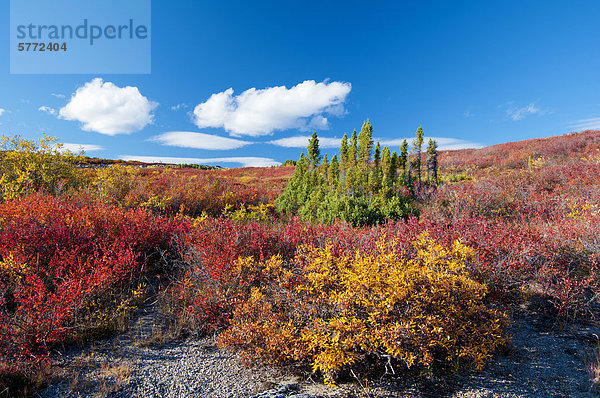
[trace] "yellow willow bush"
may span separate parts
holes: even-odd
[[[112,165],[102,169],[97,169],[93,184],[96,188],[96,193],[100,199],[107,203],[111,203],[124,206],[130,206],[137,205],[145,200],[137,197],[131,197],[135,188],[142,184],[142,180],[140,170],[136,167],[132,166]]]
[[[393,363],[432,369],[436,364],[457,366],[465,362],[480,367],[505,340],[503,332],[508,319],[504,314],[485,305],[486,286],[472,279],[466,268],[474,257],[474,251],[457,240],[450,248],[445,248],[433,241],[426,232],[418,237],[408,252],[398,252],[393,242],[379,241],[375,252],[366,254],[357,250],[352,256],[335,256],[330,248],[300,247],[295,260],[296,268],[288,266],[277,256],[261,264],[250,258],[238,259],[237,268],[242,280],[246,272],[260,272],[262,281],[274,281],[252,289],[248,299],[237,307],[230,328],[221,335],[221,344],[240,348],[247,357],[259,357],[275,363],[303,362],[311,365],[314,372],[320,372],[331,385],[338,373],[371,360],[382,365]]]
[[[78,173],[75,163],[82,155],[62,150],[62,144],[57,143],[56,139],[44,135],[38,143],[33,140],[25,140],[18,136],[8,137],[0,137],[0,201],[12,200],[41,190],[53,194],[58,194],[67,189],[80,186],[82,178]]]

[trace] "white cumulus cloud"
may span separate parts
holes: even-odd
[[[151,138],[150,141],[159,143],[163,145],[179,147],[212,150],[219,150],[236,149],[251,144],[251,142],[208,134],[195,132],[172,131],[174,132],[167,132]]]
[[[305,148],[308,146],[308,142],[311,136],[293,136],[270,141],[268,143],[278,146],[282,147],[291,148]],[[340,146],[341,140],[340,138],[336,138],[318,137],[319,141],[319,146],[322,148],[337,148]]]
[[[142,130],[147,125],[153,123],[153,116],[152,112],[158,104],[149,100],[140,93],[137,87],[128,86],[121,88],[110,82],[105,82],[100,78],[96,78],[82,86],[78,88],[71,98],[69,103],[59,111],[59,118],[82,122],[82,129],[86,131],[92,131],[107,135],[127,134]]]
[[[223,128],[232,135],[237,136],[245,135],[252,136],[268,135],[277,130],[295,129],[306,130],[312,128],[328,129],[328,122],[325,114],[338,116],[343,114],[343,104],[351,89],[351,84],[342,82],[323,82],[317,83],[312,79],[288,88],[284,86],[270,87],[263,89],[251,88],[238,95],[234,95],[234,90],[230,88],[222,92],[213,94],[208,100],[196,106],[194,110],[194,122],[200,128],[214,127]]]
[[[53,108],[46,106],[42,106],[38,108],[38,111],[44,112],[50,115],[54,115],[56,114],[56,110]]]
[[[0,109],[0,116],[1,116],[7,111],[5,109],[1,108]]]
[[[257,157],[229,157],[207,158],[191,158],[179,157],[157,156],[122,155],[118,158],[128,161],[138,161],[148,163],[159,163],[182,164],[195,164],[218,165],[225,163],[231,163],[238,164],[242,167],[267,167],[280,165],[280,163],[271,158]]]

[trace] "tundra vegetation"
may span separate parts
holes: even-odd
[[[339,152],[330,158],[321,152],[316,132],[311,139],[306,154],[282,167],[210,170],[201,168],[147,167],[133,164],[90,167],[84,156],[63,151],[49,137],[36,142],[13,137],[0,141],[0,395],[30,394],[52,376],[54,354],[70,344],[82,344],[126,329],[135,309],[154,301],[176,339],[218,332],[220,344],[236,348],[245,358],[279,364],[292,364],[315,374],[331,385],[353,373],[377,379],[386,374],[438,375],[480,367],[506,343],[511,310],[535,298],[549,303],[549,314],[559,321],[597,321],[600,242],[600,131],[590,131],[474,149],[438,152],[435,141],[425,142],[420,127],[413,142],[392,149],[373,142],[371,125],[367,120],[358,133],[343,136]]]

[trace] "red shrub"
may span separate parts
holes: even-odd
[[[52,344],[68,338],[77,338],[80,333],[85,331],[80,322],[84,320],[110,318],[114,306],[118,305],[122,295],[127,295],[134,288],[149,257],[158,250],[167,250],[173,246],[178,235],[185,230],[182,221],[157,217],[145,210],[125,210],[99,204],[81,205],[48,196],[33,195],[20,200],[0,204],[0,355],[5,358],[42,358]]]

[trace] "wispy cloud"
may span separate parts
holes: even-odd
[[[171,110],[175,111],[179,111],[177,110],[188,108],[188,105],[183,103],[172,106],[171,105]]]
[[[76,153],[82,150],[85,152],[100,151],[106,149],[102,146],[93,144],[85,144],[67,143],[63,143],[61,149],[62,150],[66,151],[77,152]]]
[[[342,82],[323,82],[317,83],[313,80],[309,80],[288,89],[286,86],[270,87],[263,89],[251,88],[235,96],[232,87],[225,91],[213,94],[208,100],[196,106],[193,112],[195,124],[200,128],[212,127],[224,129],[232,135],[237,136],[245,135],[252,136],[268,135],[278,130],[294,129],[307,130],[314,128],[324,129],[328,128],[328,121],[325,114],[339,116],[343,114],[343,104],[351,89],[351,84]]]
[[[282,147],[291,148],[305,148],[308,146],[308,142],[311,137],[309,136],[293,136],[270,141],[267,143]],[[340,146],[341,138],[336,138],[318,137],[319,141],[319,146],[322,148],[337,148]]]
[[[100,78],[96,78],[82,86],[78,88],[71,98],[69,103],[59,111],[59,118],[81,122],[83,131],[92,131],[107,135],[128,134],[139,131],[152,122],[154,117],[152,111],[159,105],[149,100],[141,94],[137,87],[128,86],[121,88],[110,82],[105,82]]]
[[[424,137],[425,147],[430,138],[437,142],[438,146],[438,150],[452,150],[472,148],[482,148],[484,145],[480,143],[454,138],[444,137]],[[395,147],[399,147],[402,143],[405,138],[400,138],[396,139],[384,139],[378,140],[382,146],[389,146],[393,151]],[[410,147],[412,143],[414,137],[405,137]]]
[[[512,101],[504,105],[507,117],[514,121],[518,121],[523,119],[528,116],[537,114],[538,115],[543,115],[549,112],[541,108],[534,102],[522,107],[516,106]]]
[[[471,118],[475,116],[471,111],[468,110],[463,113],[465,114],[463,114],[465,118]]]
[[[271,158],[257,157],[230,157],[208,158],[193,158],[177,157],[155,156],[122,155],[118,158],[128,161],[138,161],[148,163],[161,163],[184,164],[195,164],[218,165],[225,163],[231,163],[240,165],[242,167],[264,167],[281,165],[280,163]]]
[[[63,94],[51,93],[51,95],[57,98],[61,99],[65,99],[67,97]]]
[[[455,138],[441,137],[424,137],[425,145],[428,141],[431,138],[436,141],[440,150],[447,150],[471,148],[480,148],[484,146],[483,144]],[[293,136],[270,141],[266,143],[288,148],[307,148],[310,136]],[[341,140],[340,138],[335,138],[319,137],[319,146],[322,148],[339,148]],[[384,138],[379,139],[375,138],[375,142],[379,141],[382,146],[387,146],[395,150],[394,148],[399,147],[405,138],[388,139]],[[408,144],[411,145],[414,137],[406,137]]]
[[[591,130],[600,130],[600,117],[594,117],[596,118],[591,118],[579,120],[573,122],[568,126],[571,128],[578,131]]]
[[[0,109],[0,116],[1,116],[7,111],[5,109],[1,108]]]
[[[160,143],[161,145],[189,148],[212,150],[222,150],[235,149],[252,144],[252,142],[235,139],[213,135],[195,132],[182,132],[174,131],[164,133],[149,139],[149,141]]]
[[[38,111],[44,112],[50,115],[56,115],[57,111],[53,108],[46,106],[42,106],[38,108]]]

